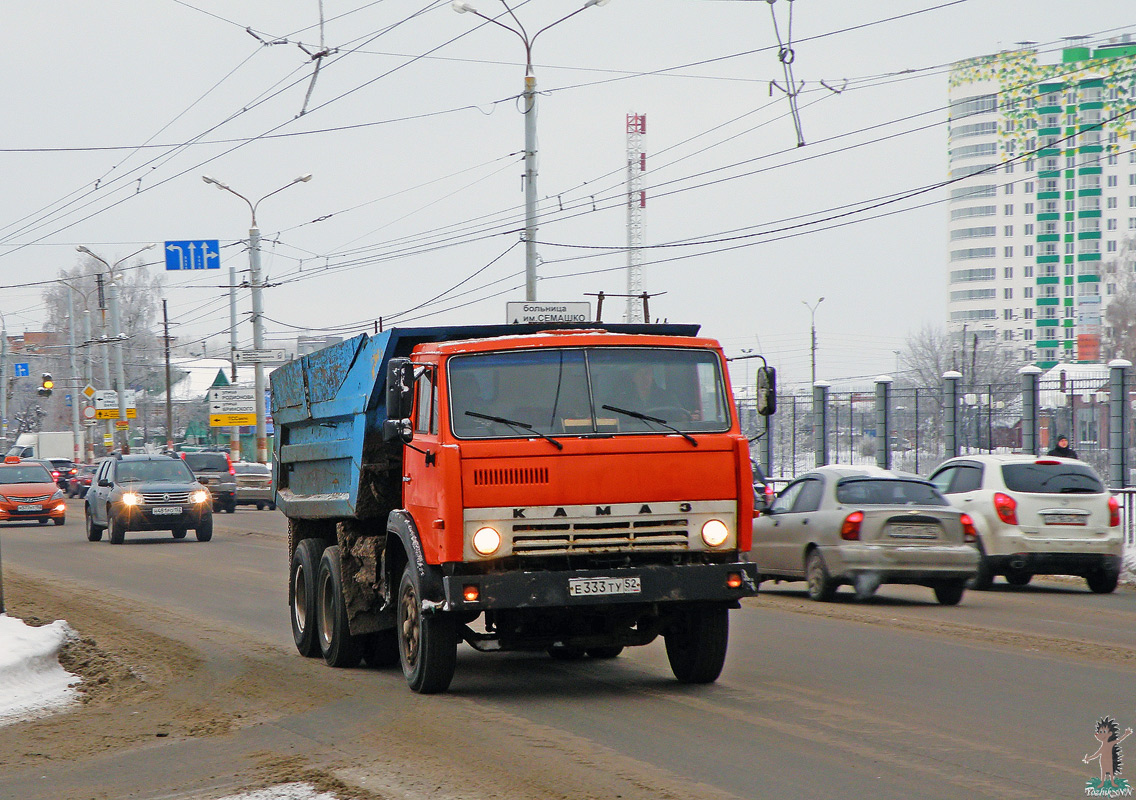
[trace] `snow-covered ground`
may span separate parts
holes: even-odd
[[[62,646],[77,635],[65,621],[59,620],[47,625],[36,627],[28,626],[22,620],[0,613],[0,725],[36,717],[64,708],[78,699],[78,692],[73,686],[81,681],[80,677],[65,671],[59,664],[58,655]]]

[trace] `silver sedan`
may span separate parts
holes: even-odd
[[[793,481],[754,522],[752,560],[757,563],[762,580],[807,581],[809,596],[815,600],[832,600],[839,585],[852,585],[859,599],[871,597],[881,583],[919,584],[932,588],[939,603],[953,606],[962,599],[966,582],[976,574],[979,559],[974,525],[968,515],[953,508],[934,485],[915,477],[906,477],[874,467],[828,466],[811,471]]]

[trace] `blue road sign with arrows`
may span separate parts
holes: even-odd
[[[183,240],[183,241],[165,241],[165,266],[167,271],[213,269],[220,269],[219,248],[219,240]]]
[[[28,377],[30,374],[28,363],[14,363],[14,377]]]

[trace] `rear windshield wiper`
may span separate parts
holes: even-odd
[[[698,442],[693,437],[686,433],[671,425],[665,420],[638,412],[608,405],[602,405],[603,409],[612,411],[645,421],[657,424],[681,436],[685,439],[692,445],[698,447]]]
[[[548,441],[560,450],[564,449],[562,443],[550,436],[537,430],[530,424],[501,417],[483,414],[467,410],[464,413],[469,416],[509,426],[527,431]]]

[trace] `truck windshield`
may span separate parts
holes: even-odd
[[[724,432],[730,428],[730,417],[717,353],[692,349],[594,348],[590,349],[553,349],[461,355],[449,360],[448,377],[452,430],[460,438],[526,438],[539,433],[552,436],[669,433],[668,427],[685,433]]]

